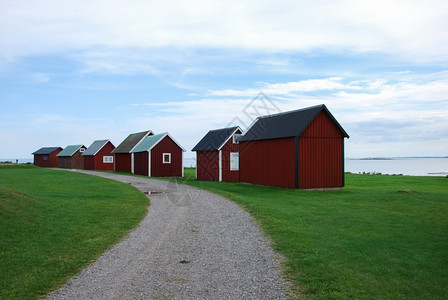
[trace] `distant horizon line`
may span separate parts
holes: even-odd
[[[448,158],[448,156],[382,156],[380,157],[361,157],[357,158],[351,157],[346,157],[346,159],[355,160],[387,160],[400,159],[419,158],[426,158],[430,159],[435,158]]]
[[[373,156],[369,156],[367,157],[345,157],[345,159],[352,160],[383,160],[404,159],[415,159],[419,158],[421,159],[425,158],[429,159],[436,158],[448,158],[448,156],[377,156],[379,157]],[[28,158],[0,158],[0,162],[7,161],[26,160],[33,160],[33,156]],[[183,159],[195,159],[195,157],[186,157]]]

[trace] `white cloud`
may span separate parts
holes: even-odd
[[[48,74],[42,73],[36,73],[32,75],[33,80],[38,83],[45,83],[50,81],[50,76]]]
[[[380,79],[357,81],[349,81],[342,78],[323,79],[271,84],[264,84],[260,89],[274,92],[265,94],[283,111],[291,110],[324,103],[351,136],[350,146],[347,153],[350,157],[365,156],[389,156],[392,152],[399,156],[414,155],[444,155],[440,147],[429,147],[429,145],[439,145],[448,138],[448,97],[448,79],[438,79],[424,83],[398,82],[393,83]],[[139,124],[154,124],[175,132],[181,136],[180,140],[190,149],[208,130],[226,126],[234,120],[241,119],[246,126],[252,121],[244,112],[248,104],[258,91],[253,88],[241,90],[224,90],[208,92],[210,97],[193,101],[158,103],[150,103],[146,104],[154,114],[135,121]],[[373,146],[368,149],[363,148],[374,144],[384,144],[384,148]],[[401,145],[413,145],[405,149]],[[187,126],[179,126],[179,124],[190,124]],[[315,94],[307,94],[310,90]]]
[[[385,0],[367,1],[257,1],[253,0],[243,1],[168,1],[109,0],[83,1],[79,0],[63,1],[45,0],[26,2],[7,0],[0,2],[0,56],[9,57],[70,51],[68,52],[87,50],[98,47],[121,49],[172,47],[212,47],[255,49],[267,51],[309,51],[313,49],[325,49],[338,52],[357,52],[372,51],[393,54],[410,59],[428,61],[446,61],[448,57],[448,38],[445,31],[448,26],[448,2],[439,0],[417,1],[389,1]]]
[[[299,81],[283,83],[276,83],[272,84],[268,83],[259,83],[259,88],[251,88],[243,90],[228,89],[220,90],[214,90],[208,91],[208,94],[215,96],[245,96],[249,97],[255,95],[262,90],[267,95],[279,95],[286,96],[297,93],[321,91],[344,90],[359,90],[362,88],[352,82],[345,84],[341,82],[342,78],[338,77],[330,77],[332,78],[316,79],[310,79]]]

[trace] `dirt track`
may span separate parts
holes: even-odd
[[[227,199],[199,189],[158,180],[114,174],[85,171],[77,171],[120,181],[131,184],[149,196],[151,201],[147,216],[129,236],[108,251],[59,290],[49,295],[49,299],[235,299],[283,299],[285,286],[279,275],[279,265],[272,250],[249,214]]]

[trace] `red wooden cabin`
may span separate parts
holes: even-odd
[[[167,133],[163,133],[155,135],[149,136],[143,139],[132,151],[133,156],[134,174],[159,177],[183,177],[184,173],[183,162],[183,155],[184,149],[172,136]]]
[[[116,147],[112,152],[115,157],[114,171],[133,172],[133,162],[131,150],[132,151],[145,137],[153,135],[153,132],[150,130],[142,132],[136,133],[131,134]]]
[[[240,181],[242,182],[291,188],[309,189],[314,188],[338,188],[344,186],[344,138],[350,138],[324,104],[312,107],[257,118],[251,126],[239,140],[240,144]]]
[[[82,155],[84,158],[84,169],[89,170],[114,170],[114,155],[112,152],[116,147],[108,140],[97,140],[92,143],[92,145],[87,148]]]
[[[83,169],[84,167],[84,158],[82,154],[86,149],[87,148],[83,145],[69,145],[61,151],[57,156],[59,160],[58,165],[59,168],[78,169]]]
[[[239,154],[237,138],[241,135],[242,131],[239,127],[229,127],[231,128],[226,128],[211,130],[206,134],[192,150],[192,151],[196,151],[196,178],[200,180],[223,181],[230,182],[239,180]]]
[[[58,154],[63,150],[61,147],[44,147],[32,153],[34,156],[34,164],[35,166],[44,167],[58,167],[58,163],[59,161],[57,155]]]

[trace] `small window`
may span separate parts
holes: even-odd
[[[241,134],[234,134],[233,137],[233,143],[236,144],[238,143],[238,139],[240,138]]]
[[[231,152],[230,155],[230,170],[233,171],[238,171],[239,169],[239,153],[237,152]]]
[[[163,153],[163,163],[166,164],[170,164],[171,162],[171,153]]]
[[[48,156],[46,155],[44,155],[43,158],[44,161],[47,161],[48,160]]]
[[[80,148],[79,152],[80,151],[82,154],[85,150],[85,148]]]
[[[103,163],[113,163],[113,156],[103,156]]]

